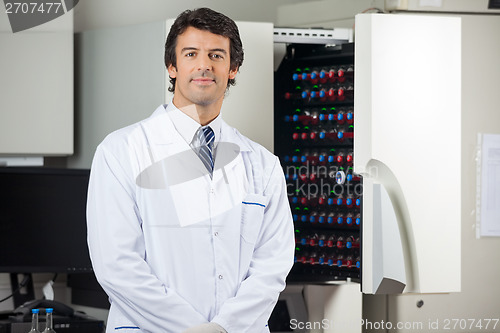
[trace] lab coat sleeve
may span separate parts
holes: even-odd
[[[135,200],[135,178],[132,173],[128,157],[119,159],[102,145],[97,148],[92,167],[88,193],[87,210],[88,244],[95,274],[99,282],[113,303],[130,322],[137,326],[144,332],[180,332],[191,326],[208,322],[205,318],[173,290],[166,287],[154,274],[145,260],[145,245],[141,225],[141,220]]]
[[[222,306],[218,314],[212,321],[219,324],[229,332],[267,332],[267,322],[278,299],[280,292],[284,289],[286,278],[293,264],[295,246],[293,222],[288,200],[284,175],[278,159],[276,158],[271,174],[270,180],[264,191],[270,198],[264,212],[264,218],[258,241],[257,241],[247,277],[241,284],[239,289],[234,297],[227,300]]]

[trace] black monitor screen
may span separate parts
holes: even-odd
[[[80,273],[92,271],[87,245],[86,218],[86,204],[89,170],[36,168],[6,167],[0,169],[0,272],[15,272],[22,273],[45,272]]]

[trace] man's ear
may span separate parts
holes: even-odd
[[[238,67],[234,68],[236,69],[230,69],[229,74],[229,79],[233,79],[235,78],[238,71]]]
[[[168,65],[167,69],[169,74],[169,77],[174,78],[176,78],[177,71],[175,66],[173,64],[169,64],[171,65]]]

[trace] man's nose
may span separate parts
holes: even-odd
[[[210,60],[208,56],[204,56],[206,57],[202,57],[198,58],[198,70],[201,71],[207,71],[205,70],[211,71],[212,67]]]

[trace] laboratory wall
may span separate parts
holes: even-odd
[[[165,100],[165,74],[162,55],[165,36],[165,22],[155,22],[127,26],[86,31],[75,34],[75,100],[75,152],[68,160],[68,168],[90,168],[95,149],[105,136],[113,131],[134,123],[147,117]]]
[[[149,0],[146,2],[134,0],[86,0],[80,2],[75,9],[75,31],[79,32],[84,31],[105,28],[138,24],[163,20],[170,18],[174,18],[184,10],[202,7],[208,7],[225,14],[237,21],[268,22],[275,22],[278,7],[287,4],[299,3],[304,0],[274,0],[270,1],[266,0],[243,1],[225,0],[189,0],[185,1],[163,0]]]

